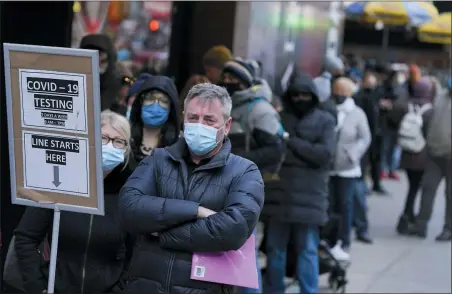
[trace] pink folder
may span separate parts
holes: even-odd
[[[192,258],[191,279],[217,283],[257,289],[259,287],[257,269],[255,247],[255,238],[254,233],[239,250],[216,253],[194,253]]]

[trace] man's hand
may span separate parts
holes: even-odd
[[[216,214],[216,212],[207,208],[200,206],[198,208],[198,213],[197,217],[200,218],[206,218],[214,214]]]

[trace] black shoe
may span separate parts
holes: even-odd
[[[427,231],[426,226],[422,226],[422,225],[417,224],[408,228],[408,233],[409,235],[418,237],[424,239],[427,237]]]
[[[365,244],[372,244],[373,242],[373,240],[371,238],[368,233],[360,233],[362,234],[357,234],[356,239],[358,241]]]
[[[399,219],[399,221],[397,225],[396,230],[400,235],[409,235],[410,233],[410,228],[412,228],[415,224],[414,218],[406,215],[402,215]]]
[[[386,190],[381,187],[374,187],[373,190],[373,192],[381,196],[388,196],[390,195]]]
[[[450,230],[444,229],[436,238],[435,240],[439,242],[444,242],[451,241],[452,239],[452,232]]]

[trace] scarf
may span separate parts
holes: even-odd
[[[338,120],[336,128],[336,131],[339,131],[342,127],[349,112],[353,111],[356,107],[356,105],[353,99],[349,97],[347,97],[347,98],[342,104],[338,104],[337,107],[338,114],[337,116]]]

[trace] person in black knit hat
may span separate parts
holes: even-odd
[[[269,100],[262,96],[261,85],[254,85],[254,68],[250,63],[240,59],[235,59],[226,63],[223,68],[220,85],[225,87],[232,99],[232,109],[231,113],[232,121],[230,132],[228,136],[232,144],[232,152],[237,155],[241,156],[254,162],[259,168],[263,176],[265,182],[266,175],[274,173],[278,171],[284,150],[283,137],[284,133],[280,121],[280,116],[271,104]],[[262,293],[262,289],[243,289],[243,293]]]

